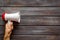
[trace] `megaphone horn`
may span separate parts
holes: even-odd
[[[15,21],[20,23],[20,12],[12,13],[5,13],[5,11],[2,15],[2,19],[8,21]]]

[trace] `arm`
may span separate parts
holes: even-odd
[[[10,23],[6,23],[5,28],[4,40],[10,40],[10,36],[12,32],[13,28],[13,23],[11,21]]]

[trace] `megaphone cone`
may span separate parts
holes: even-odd
[[[17,13],[3,13],[2,15],[2,19],[8,21],[8,20],[13,21],[19,22],[20,24],[20,12],[15,12]]]

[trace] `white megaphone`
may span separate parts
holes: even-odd
[[[9,22],[10,21],[15,21],[19,23],[20,23],[20,12],[15,12],[17,13],[3,13],[2,15],[2,19]]]

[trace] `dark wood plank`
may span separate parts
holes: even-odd
[[[14,29],[12,34],[17,35],[32,35],[30,34],[35,35],[40,34],[41,36],[41,34],[45,35],[46,34],[55,35],[56,33],[56,35],[60,34],[60,26],[14,26]]]
[[[13,35],[11,38],[11,40],[60,40],[60,36],[58,35]]]
[[[1,13],[0,14],[1,16],[2,12],[6,11],[11,12],[13,12],[20,11],[20,15],[60,15],[60,10],[59,12],[60,8],[60,7],[1,7],[0,11]]]
[[[6,27],[4,26],[0,26],[0,35],[3,35],[4,34],[4,30],[6,30],[4,28]]]
[[[46,17],[34,16],[24,16],[22,17],[21,18],[21,22],[19,24],[15,23],[13,24],[18,25],[60,25],[60,17]],[[0,22],[1,20],[0,25],[4,25],[4,22],[1,18],[0,16]]]
[[[18,25],[60,25],[60,17],[48,17],[42,16],[44,17],[36,16],[21,16],[21,22],[19,24],[15,23],[13,24]],[[4,25],[4,22],[1,18],[0,16],[0,22],[1,20],[0,25]]]
[[[0,38],[0,40],[3,40],[3,38]]]
[[[0,35],[0,40],[3,40],[4,35]]]
[[[60,17],[48,17],[42,16],[44,17],[36,16],[23,16],[25,17],[21,17],[21,21],[20,25],[60,25],[60,20],[59,22],[60,18]]]
[[[0,6],[60,6],[60,0],[0,0]]]

